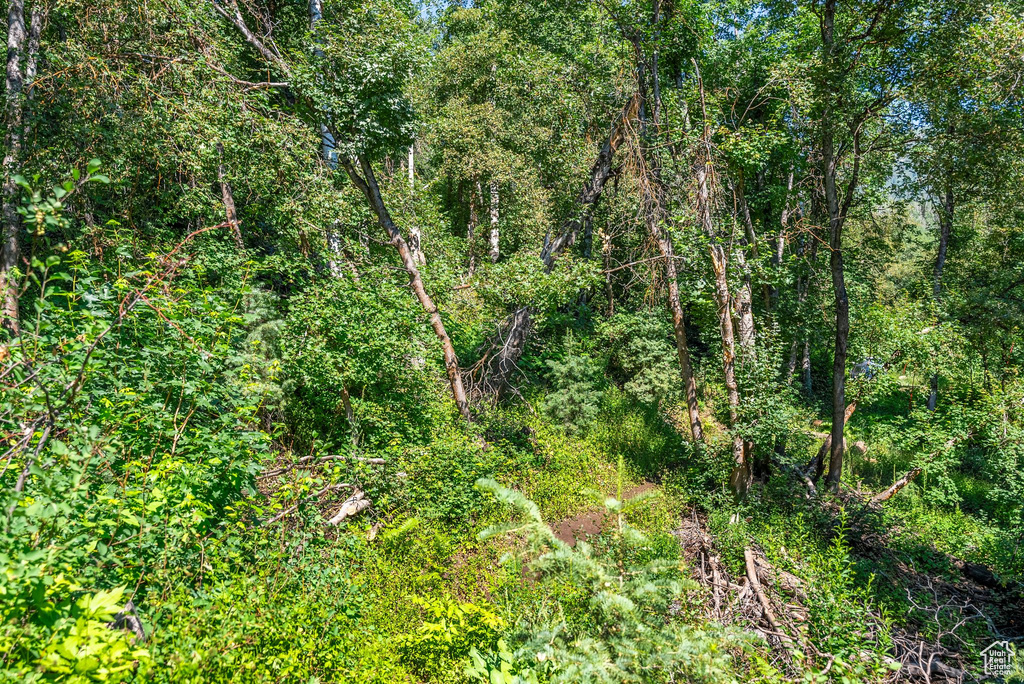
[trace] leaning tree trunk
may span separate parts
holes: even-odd
[[[393,221],[383,201],[372,167],[366,159],[359,157],[358,162],[362,177],[351,159],[342,158],[341,162],[350,179],[364,195],[378,217],[378,223],[387,232],[392,245],[396,248],[410,280],[410,286],[421,305],[428,315],[432,327],[442,346],[445,366],[454,399],[459,412],[470,423],[472,419],[455,351],[436,306],[426,291],[421,277],[408,245]]]
[[[224,167],[223,159],[224,151],[223,144],[218,142],[216,146],[219,155],[218,170],[218,181],[220,185],[222,194],[222,200],[224,205],[227,222],[231,229],[234,240],[239,251],[244,250],[244,242],[241,232],[231,186],[227,179]]]
[[[19,244],[20,216],[17,212],[18,187],[13,178],[18,174],[22,144],[24,78],[21,64],[27,38],[25,25],[23,0],[9,0],[5,94],[5,152],[3,161],[2,220],[3,240],[0,251],[0,322],[13,336],[19,333],[19,318],[17,284],[14,274],[20,257]]]

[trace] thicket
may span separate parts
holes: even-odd
[[[594,682],[875,681],[937,677],[928,654],[963,674],[980,672],[980,651],[996,639],[1020,643],[1024,552],[1024,385],[1020,378],[1024,204],[1020,204],[1024,9],[1014,0],[993,3],[497,2],[440,4],[379,0],[161,2],[9,0],[4,122],[3,246],[0,268],[0,677],[9,682]],[[752,589],[759,569],[769,592],[790,581],[793,596],[759,598]]]

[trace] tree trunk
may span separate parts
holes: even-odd
[[[422,249],[422,235],[420,227],[413,221],[409,227],[409,238],[408,242],[410,251],[414,262],[417,266],[422,266],[426,265],[425,255]]]
[[[221,188],[222,198],[225,210],[227,221],[231,229],[237,247],[240,251],[244,250],[244,242],[240,229],[240,225],[237,216],[236,208],[231,187],[226,178],[223,161],[224,149],[222,143],[218,142],[216,147],[220,158],[218,165],[218,180]]]
[[[661,253],[665,261],[665,274],[668,290],[668,304],[672,318],[673,327],[681,378],[683,382],[686,402],[692,437],[695,442],[702,442],[704,438],[703,428],[701,423],[694,376],[688,346],[683,309],[680,300],[673,245],[669,234],[663,228],[655,234]]]
[[[735,307],[740,346],[745,354],[753,353],[755,338],[755,327],[752,309],[752,276],[746,251],[749,250],[749,256],[755,260],[758,256],[758,247],[750,213],[745,197],[743,174],[740,170],[738,181],[733,185],[736,199],[744,230],[744,237],[741,249],[736,251],[737,261],[743,276],[743,283],[735,298]],[[766,306],[770,305],[769,293],[766,287],[764,294]]]
[[[476,265],[475,242],[475,235],[478,224],[478,203],[482,196],[482,188],[478,179],[470,188],[469,217],[467,228],[468,260],[468,277],[474,276]]]
[[[805,392],[809,396],[813,396],[813,384],[811,371],[810,352],[810,344],[809,339],[805,338],[804,340],[802,360],[801,365]]]
[[[833,154],[831,132],[825,132],[823,146],[823,158],[826,171],[825,181],[827,202],[830,216],[830,267],[834,291],[836,323],[833,374],[833,409],[832,442],[827,483],[830,488],[837,490],[841,476],[843,461],[845,394],[845,380],[849,330],[849,303],[845,285],[842,245],[842,227],[835,178],[836,171]]]
[[[422,244],[422,234],[420,226],[416,223],[415,214],[410,224],[408,230],[409,237],[408,242],[413,259],[417,266],[426,266],[426,259]],[[414,149],[414,145],[410,145],[408,151],[408,180],[411,198],[414,202],[414,168],[415,164]]]
[[[490,201],[489,207],[490,213],[489,254],[492,262],[496,263],[500,257],[499,205],[500,201],[499,188],[498,182],[492,179],[489,185]]]
[[[21,64],[26,40],[23,0],[10,0],[8,10],[8,24],[5,93],[5,152],[3,160],[4,183],[2,195],[3,242],[0,248],[0,312],[2,326],[14,336],[19,333],[19,321],[17,283],[14,275],[20,256],[19,246],[20,216],[17,212],[18,187],[12,178],[20,172],[23,125],[23,94],[24,78]]]
[[[735,430],[738,420],[739,396],[735,373],[735,342],[731,310],[731,302],[727,276],[728,262],[725,251],[715,230],[712,214],[710,184],[707,173],[712,169],[711,132],[707,117],[702,80],[698,70],[697,75],[703,120],[699,154],[697,159],[695,175],[697,183],[697,213],[703,231],[709,240],[709,252],[715,283],[714,297],[718,314],[722,344],[723,373],[729,407],[730,429]],[[732,448],[734,467],[730,477],[730,485],[736,498],[744,498],[752,481],[752,470],[742,436],[734,433]]]
[[[631,121],[637,117],[639,111],[640,99],[639,95],[634,95],[613,122],[608,136],[603,143],[598,155],[592,166],[588,180],[584,184],[577,198],[578,214],[563,223],[557,236],[553,239],[546,237],[541,252],[541,258],[547,268],[552,268],[554,260],[563,250],[573,244],[580,230],[584,228],[586,217],[590,215],[608,180],[613,174],[612,164],[614,156],[624,140]]]
[[[955,208],[955,201],[952,180],[952,170],[947,168],[944,196],[939,211],[940,236],[934,274],[933,293],[936,306],[941,303],[942,293],[942,278],[947,255],[948,246],[953,224]],[[937,404],[938,382],[938,374],[933,372],[930,381],[930,391],[927,406],[929,411],[935,411]]]
[[[391,217],[383,201],[372,167],[368,161],[360,157],[358,163],[363,175],[361,177],[352,160],[342,157],[341,162],[350,179],[362,192],[378,217],[378,223],[388,234],[391,244],[396,248],[410,280],[410,285],[415,295],[429,318],[432,327],[443,348],[444,362],[454,400],[460,413],[467,422],[473,422],[464,388],[456,354],[437,308],[427,293],[411,251]]]
[[[832,100],[834,94],[826,83],[822,85],[826,94],[826,105],[822,116],[821,155],[825,194],[830,230],[830,268],[832,277],[836,314],[836,320],[833,379],[831,450],[827,483],[830,489],[837,490],[842,473],[844,446],[845,381],[849,331],[849,302],[846,290],[842,246],[842,230],[856,184],[859,165],[858,131],[854,133],[854,169],[841,206],[837,186],[838,162],[835,156],[833,133]],[[826,65],[832,68],[836,0],[825,0],[822,14],[821,33]]]

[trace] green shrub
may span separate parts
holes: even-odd
[[[560,423],[571,432],[581,432],[586,430],[599,413],[602,390],[602,371],[600,365],[589,357],[571,355],[563,360],[548,360],[547,364],[550,370],[550,380],[554,390],[544,399],[543,409],[552,419]]]
[[[468,657],[472,649],[491,649],[497,645],[498,636],[505,624],[503,619],[487,606],[469,602],[456,602],[444,597],[432,598],[410,596],[408,600],[421,607],[426,618],[414,633],[400,635],[396,641],[398,650],[405,662],[409,663],[413,671],[428,677],[459,670],[457,665]]]

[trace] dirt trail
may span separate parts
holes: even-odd
[[[552,523],[551,527],[558,539],[574,547],[578,541],[597,536],[611,524],[613,518],[597,506],[570,517]],[[623,500],[627,501],[639,495],[655,489],[656,484],[649,482],[645,482],[623,491]]]

